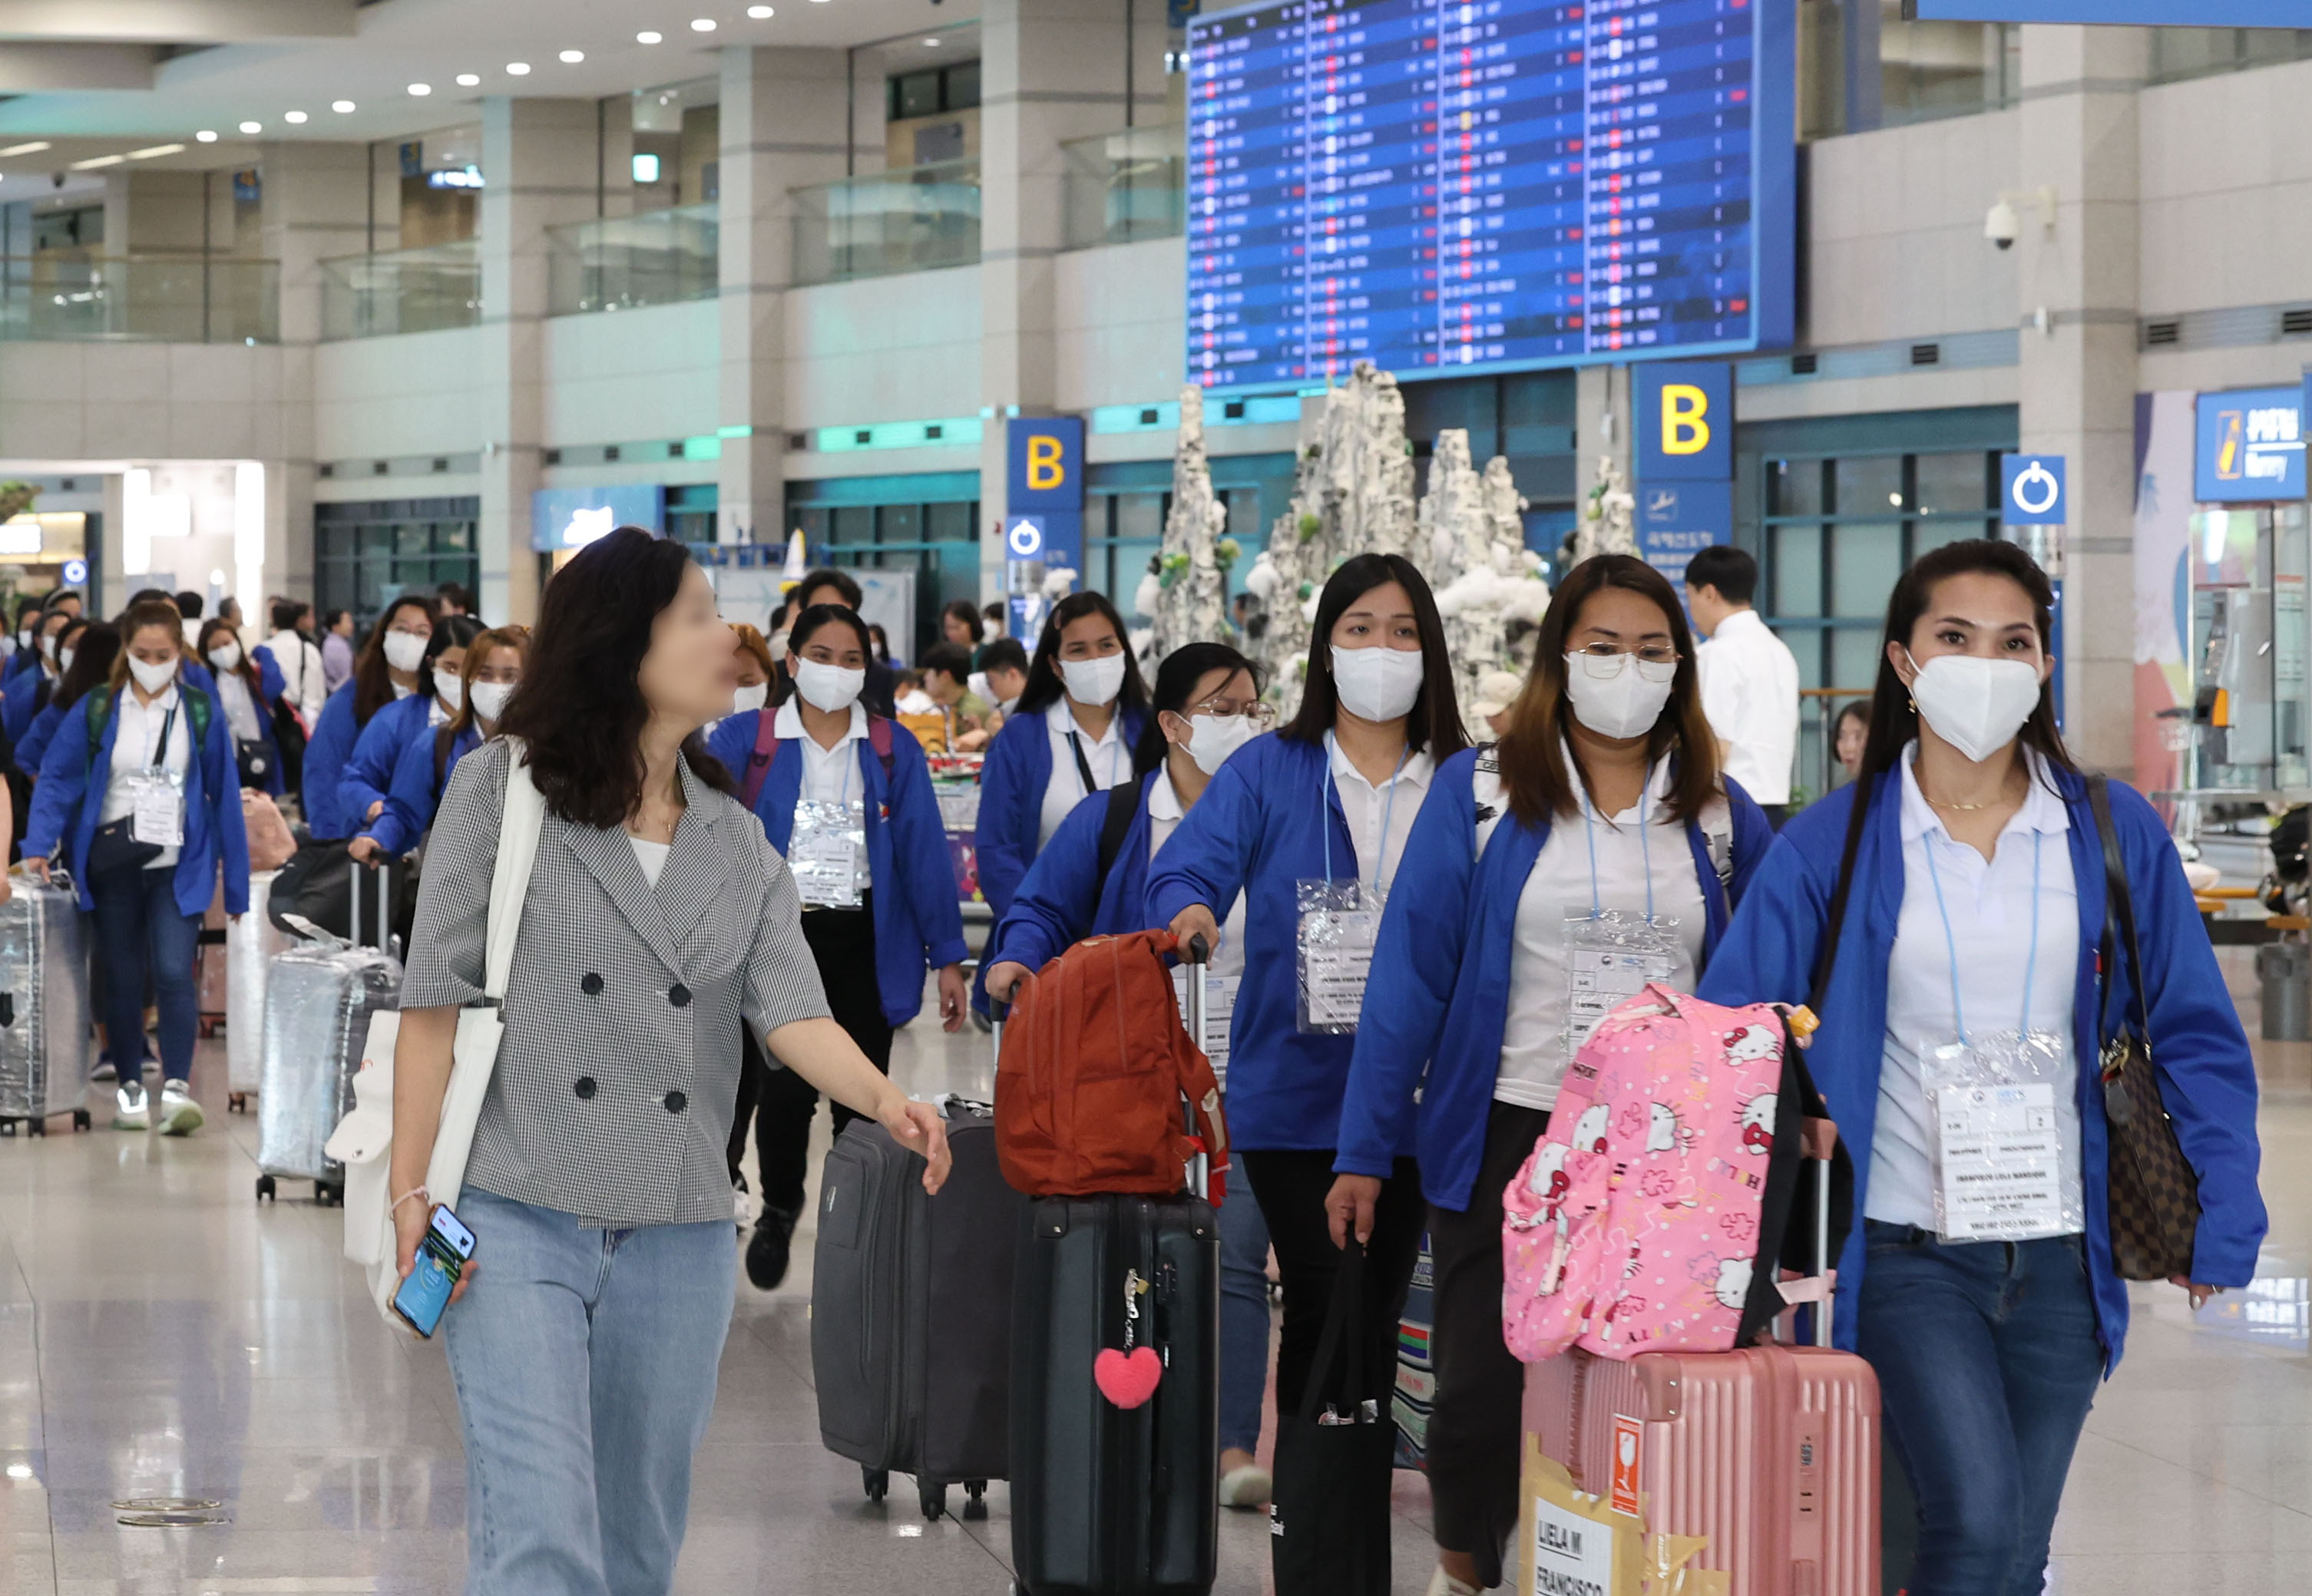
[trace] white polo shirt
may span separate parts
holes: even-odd
[[[1753,609],[1743,609],[1728,615],[1697,651],[1696,664],[1703,711],[1716,736],[1729,745],[1725,772],[1760,805],[1783,805],[1789,801],[1798,732],[1800,676],[1794,655]]]
[[[1051,757],[1051,771],[1040,808],[1038,846],[1039,852],[1075,806],[1094,790],[1106,790],[1130,778],[1133,769],[1133,750],[1124,739],[1120,698],[1105,732],[1096,737],[1084,731],[1075,720],[1064,693],[1045,711]],[[1075,755],[1080,746],[1091,775],[1091,785],[1087,787]]]
[[[1356,874],[1367,887],[1378,887],[1384,895],[1395,880],[1406,842],[1434,773],[1434,762],[1425,750],[1411,751],[1395,773],[1376,787],[1355,767],[1328,731],[1326,738],[1333,782],[1357,851],[1356,861],[1334,860],[1336,878]]]

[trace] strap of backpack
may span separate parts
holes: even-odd
[[[887,793],[894,776],[894,762],[893,723],[889,719],[870,712],[868,726],[868,740],[880,763],[885,778]]]
[[[758,719],[756,737],[749,760],[741,793],[742,801],[751,811],[759,796],[776,749],[775,723],[773,711],[766,706],[757,711]]]
[[[185,701],[192,734],[194,756],[197,758],[199,750],[205,745],[211,717],[210,699],[206,692],[180,682],[180,697]]]
[[[1818,952],[1808,1007],[1820,1018],[1835,965],[1857,859],[1875,784],[1870,773],[1859,774],[1853,788],[1855,794],[1844,840],[1841,861],[1829,903],[1825,938]]]
[[[114,690],[100,685],[86,695],[85,718],[91,751],[101,746],[104,729],[112,708]]]
[[[1150,772],[1133,781],[1121,783],[1108,789],[1098,850],[1098,880],[1104,884],[1117,859],[1138,809],[1141,794],[1154,772]]]

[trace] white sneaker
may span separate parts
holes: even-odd
[[[1441,1565],[1434,1570],[1432,1581],[1428,1588],[1427,1596],[1482,1596],[1478,1587],[1451,1576]]]
[[[205,1122],[205,1113],[190,1094],[187,1082],[171,1078],[165,1081],[162,1086],[159,1128],[162,1135],[185,1136],[200,1128]]]
[[[148,1127],[147,1092],[140,1081],[120,1085],[116,1090],[117,1108],[114,1128],[118,1129],[142,1131]]]
[[[1254,1464],[1247,1464],[1229,1470],[1221,1477],[1218,1492],[1219,1501],[1222,1506],[1241,1511],[1251,1511],[1267,1507],[1273,1494],[1273,1481],[1269,1473]]]

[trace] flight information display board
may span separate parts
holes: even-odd
[[[1309,386],[1367,360],[1404,378],[1769,348],[1791,341],[1794,235],[1793,53],[1791,0],[1590,0],[1581,4],[1499,0],[1289,0],[1197,17],[1191,22],[1187,144],[1187,373],[1208,388]]]

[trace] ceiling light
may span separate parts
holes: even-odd
[[[935,37],[924,39],[924,42],[926,48],[939,48],[941,42],[940,39]]]
[[[775,14],[774,7],[766,4],[758,4],[748,7],[747,14],[750,19],[759,21],[771,19]]]
[[[203,129],[197,132],[195,135],[197,142],[206,144],[217,142],[219,135],[215,130]]]
[[[46,151],[53,147],[48,141],[35,141],[0,148],[0,157],[12,157],[32,154]]]
[[[469,88],[480,85],[481,79],[478,74],[467,73],[459,74],[455,80],[458,85]]]
[[[692,31],[702,33],[714,31],[718,24],[711,18],[698,18],[692,21],[689,25]]]
[[[144,160],[170,155],[182,152],[186,146],[180,143],[172,143],[141,149],[130,152],[127,158],[133,160]]]
[[[339,100],[333,102],[331,108],[333,111],[341,114],[351,113],[356,109],[355,102],[346,100]]]
[[[127,157],[118,154],[92,158],[70,163],[72,170],[88,170],[105,168],[123,163]]]
[[[662,42],[662,34],[654,31],[644,31],[635,36],[637,43],[647,46],[655,45]]]
[[[512,62],[506,65],[505,71],[511,75],[520,76],[530,74],[531,66],[526,62]]]
[[[566,49],[560,52],[558,58],[564,64],[574,65],[582,63],[585,58],[584,52],[577,49]]]
[[[255,135],[262,131],[262,123],[253,120],[247,120],[239,124],[239,131],[244,135]]]
[[[292,110],[285,113],[284,120],[293,125],[302,125],[309,119],[307,113],[301,110]]]
[[[432,94],[432,85],[422,83],[413,83],[407,86],[407,93],[415,97],[423,97]]]

